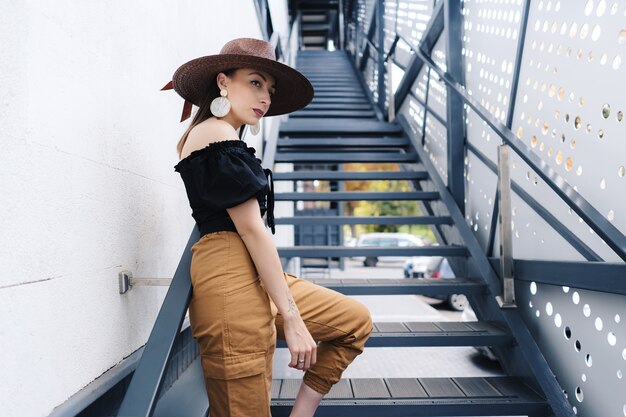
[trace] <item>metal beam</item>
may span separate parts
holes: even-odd
[[[418,47],[429,55],[444,29],[444,24],[443,1],[440,1],[435,7],[432,18],[430,20],[427,27],[424,32]],[[418,56],[414,54],[411,59],[395,94],[395,108],[398,110],[405,99],[420,71],[424,63]],[[396,33],[396,36],[408,45],[412,47],[411,43]]]
[[[464,106],[462,98],[458,96],[453,88],[447,85],[446,104],[447,121],[446,125],[447,139],[447,185],[455,201],[461,212],[465,212],[465,180],[464,176],[465,140]],[[462,25],[461,2],[457,0],[444,0],[444,25],[447,32],[445,41],[447,74],[460,85],[465,85],[464,78],[462,50]]]
[[[386,66],[384,52],[384,14],[385,10],[384,5],[384,0],[377,0],[376,19],[377,35],[378,41],[377,50],[378,54],[377,61],[377,74],[378,72],[377,80],[378,106],[383,114],[385,114],[385,105],[386,97],[385,78]]]

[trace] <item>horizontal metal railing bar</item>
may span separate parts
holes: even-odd
[[[334,246],[295,246],[293,247],[279,247],[278,251],[280,255],[288,258],[295,257],[332,257],[385,256],[467,256],[467,249],[462,246],[430,246],[397,248],[383,247],[356,247]]]
[[[278,139],[277,146],[278,148],[289,147],[319,147],[317,146],[332,147],[366,146],[373,147],[404,147],[410,145],[409,139],[405,137],[383,138],[367,138],[306,138],[284,139]]]
[[[578,236],[569,229],[553,214],[537,201],[516,182],[511,181],[511,187],[514,192],[540,216],[559,234],[583,256],[590,261],[602,261],[602,258],[597,254]],[[497,174],[497,165],[492,161],[470,142],[466,142],[467,149],[471,152],[493,172]]]
[[[304,151],[302,152],[277,152],[275,162],[289,162],[293,163],[306,162],[337,163],[355,163],[359,162],[364,163],[387,162],[416,162],[418,158],[416,153],[381,152],[361,152],[357,153],[321,152],[316,152]]]
[[[451,218],[446,216],[296,216],[294,217],[283,217],[275,218],[276,225],[319,225],[317,224],[332,225],[363,224],[390,225],[406,225],[404,224],[417,225],[452,224]]]
[[[345,105],[338,103],[312,103],[307,106],[303,109],[310,110],[339,110],[347,108]],[[369,104],[354,104],[350,106],[350,109],[355,110],[369,110],[374,108]]]
[[[541,283],[616,294],[626,294],[626,264],[621,263],[593,262],[584,261],[578,262],[556,261],[514,260],[515,279],[520,281]],[[499,258],[489,258],[490,262],[495,266],[499,263]]]
[[[307,110],[302,110],[291,113],[289,117],[296,118],[321,118],[325,119],[332,118],[370,118],[375,117],[375,112],[372,110],[319,110],[305,109]]]
[[[464,87],[450,77],[448,73],[442,70],[432,59],[401,36],[397,35],[408,45],[421,60],[425,63],[476,112],[479,117],[484,120],[495,133],[516,152],[518,156],[534,170],[549,187],[593,229],[622,260],[626,261],[626,236],[621,232],[562,177],[538,155],[533,152],[526,144],[517,139],[515,135],[503,124],[488,112],[478,101],[468,94]]]
[[[511,345],[513,341],[512,337],[493,323],[483,322],[385,322],[379,323],[373,322],[374,329],[366,343],[366,347],[426,347],[439,346],[443,347],[456,346],[500,346]],[[276,347],[281,348],[287,347],[285,340],[278,340]]]
[[[354,180],[358,181],[367,180],[423,180],[428,179],[428,173],[424,171],[334,171],[296,171],[292,172],[277,172],[273,174],[274,181],[313,180],[326,180],[347,181]]]
[[[366,201],[413,200],[435,200],[439,198],[439,192],[424,191],[404,192],[364,192],[336,191],[334,192],[280,192],[275,193],[275,200],[278,201]]]
[[[482,282],[465,278],[453,278],[445,279],[423,278],[387,279],[361,278],[345,278],[339,279],[317,278],[307,278],[307,280],[319,285],[336,291],[346,295],[435,295],[455,294],[476,295],[486,293],[486,285]]]

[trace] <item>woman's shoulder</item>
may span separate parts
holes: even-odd
[[[210,118],[200,123],[192,128],[183,147],[181,154],[181,160],[184,159],[193,152],[205,148],[215,142],[233,140],[239,140],[237,132],[228,122],[214,118]]]

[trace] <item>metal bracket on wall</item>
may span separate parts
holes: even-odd
[[[119,293],[123,294],[130,290],[134,286],[169,286],[173,280],[170,278],[133,278],[131,271],[124,270],[119,272],[118,276],[119,286]]]

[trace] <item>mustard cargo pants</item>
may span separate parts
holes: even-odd
[[[199,344],[202,364],[210,407],[210,417],[270,417],[270,407],[273,357],[277,337],[284,339],[282,318],[263,287],[253,262],[239,234],[232,231],[219,231],[203,235],[192,248],[191,276],[193,292],[189,308],[190,324],[194,337]],[[317,363],[304,373],[303,382],[315,391],[325,394],[337,382],[348,365],[361,353],[372,330],[371,316],[367,308],[353,299],[285,272],[284,277],[307,327],[313,338],[318,342]]]

